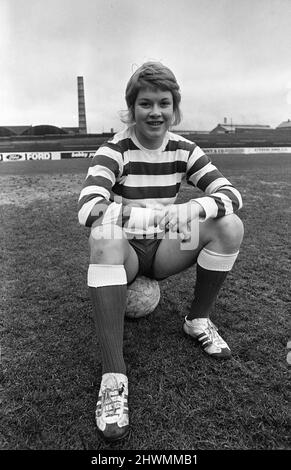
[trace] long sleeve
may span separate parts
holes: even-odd
[[[109,143],[98,149],[88,170],[87,175],[82,187],[78,203],[78,216],[80,224],[90,227],[94,223],[98,220],[98,225],[118,225],[125,228],[127,233],[137,233],[142,234],[157,231],[153,226],[153,209],[158,210],[158,205],[154,204],[152,208],[137,207],[122,204],[122,198],[114,193],[112,189],[116,183],[120,181],[127,171],[123,158],[122,149],[119,151],[118,145]]]
[[[195,199],[203,208],[205,212],[205,220],[209,218],[218,218],[229,214],[234,213],[242,207],[242,199],[238,190],[232,185],[228,179],[224,177],[220,171],[212,164],[209,158],[200,147],[196,146],[193,150],[189,157],[187,164],[186,179],[189,184],[193,185],[203,191],[205,195]]]
[[[122,154],[116,150],[114,150],[108,146],[103,146],[98,149],[88,170],[87,175],[82,187],[78,203],[78,217],[80,224],[90,227],[95,220],[103,218],[108,208],[112,203],[111,198],[111,191],[117,179],[123,172],[123,167]]]

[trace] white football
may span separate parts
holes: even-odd
[[[155,310],[158,304],[160,299],[160,290],[158,282],[156,280],[148,278],[144,276],[138,276],[134,282],[128,286],[127,291],[127,305],[125,315],[130,318],[138,318],[146,316]]]

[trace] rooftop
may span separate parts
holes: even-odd
[[[290,128],[291,130],[291,121],[289,118],[287,121],[283,121],[282,123],[277,126],[277,129],[281,129]]]

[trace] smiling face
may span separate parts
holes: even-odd
[[[173,106],[173,97],[171,91],[164,91],[159,89],[155,90],[147,88],[148,89],[141,89],[137,96],[134,107],[135,129],[137,138],[143,147],[150,149],[156,149],[161,146],[166,132],[172,123],[174,115]]]

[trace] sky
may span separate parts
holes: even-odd
[[[291,117],[291,0],[0,0],[0,126],[50,124],[61,127],[78,125],[77,76],[84,76],[87,129],[91,133],[122,129],[125,125],[120,122],[120,111],[127,109],[124,97],[127,82],[134,71],[147,60],[159,60],[174,72],[181,89],[183,121],[178,128],[185,130],[210,130],[225,119],[236,124],[265,124],[274,127]]]

